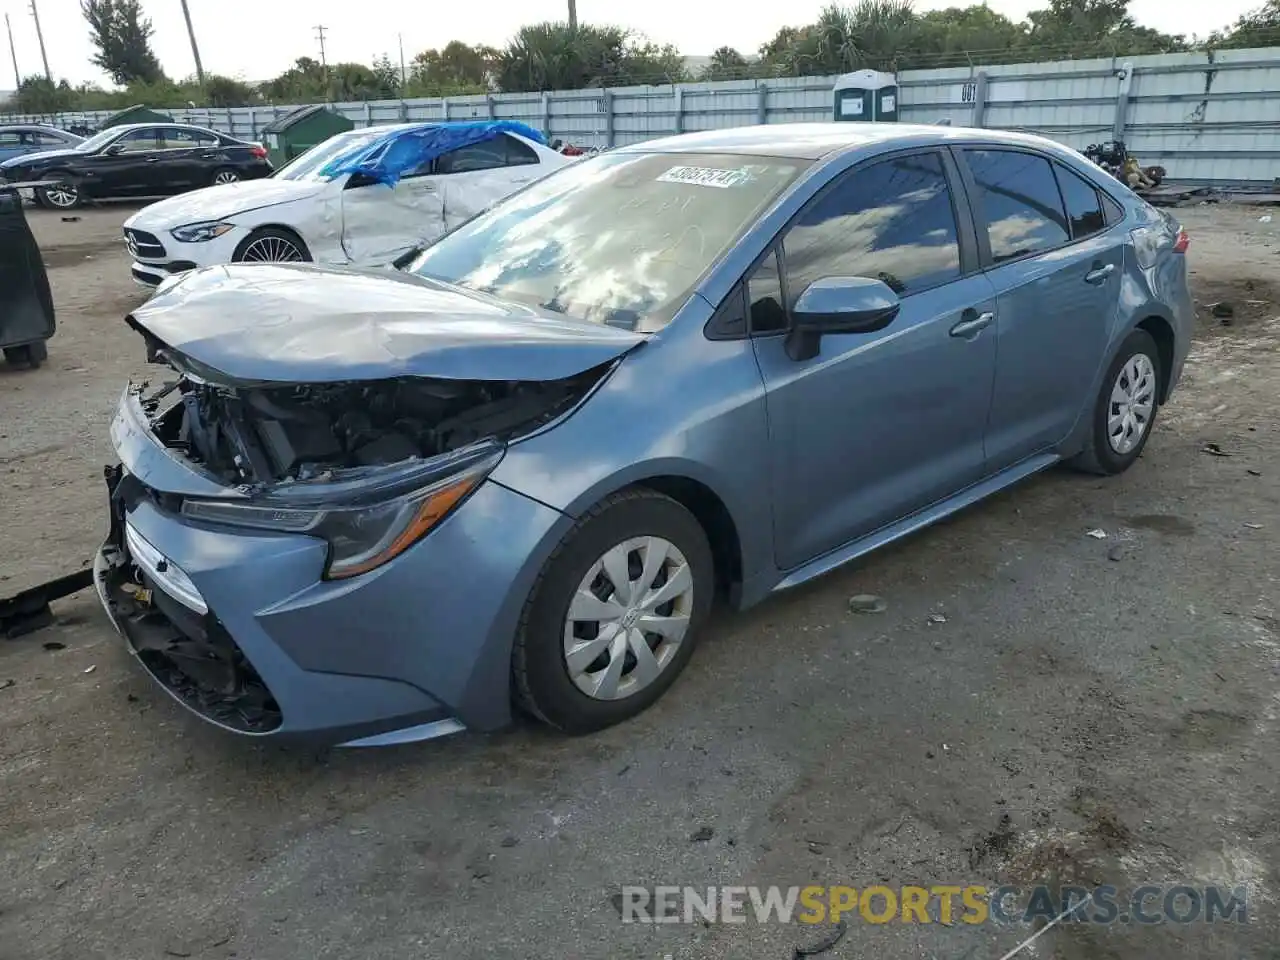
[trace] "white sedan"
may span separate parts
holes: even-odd
[[[423,123],[367,128],[336,135],[295,159],[268,178],[201,189],[149,205],[124,221],[124,235],[133,259],[132,276],[140,284],[155,288],[168,277],[197,268],[235,262],[315,262],[366,267],[386,266],[414,248],[430,242],[510,194],[574,160],[546,146],[539,131],[509,120],[467,123]]]

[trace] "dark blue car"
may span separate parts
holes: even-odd
[[[20,156],[47,151],[69,149],[75,147],[83,138],[63,130],[48,126],[38,125],[0,125],[0,162]]]

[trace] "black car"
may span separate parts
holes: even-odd
[[[14,182],[52,180],[56,185],[36,189],[37,200],[47,208],[72,209],[84,201],[166,196],[212,185],[265,177],[273,172],[264,147],[204,128],[174,122],[111,126],[71,148],[23,156],[0,163],[0,181]]]

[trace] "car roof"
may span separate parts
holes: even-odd
[[[43,132],[69,136],[75,136],[67,131],[49,125],[37,124],[0,124],[0,131],[39,132]]]
[[[999,130],[916,124],[859,122],[829,122],[823,123],[771,124],[696,132],[646,141],[621,147],[615,153],[716,153],[782,157],[816,160],[863,147],[884,144],[911,146],[941,145],[951,141],[982,142],[1062,151],[1062,145],[1042,137]]]
[[[132,130],[162,127],[170,128],[174,127],[212,133],[219,133],[209,127],[178,121],[151,121],[127,124],[120,124],[106,129],[116,132],[127,132]],[[218,134],[222,137],[227,134]]]

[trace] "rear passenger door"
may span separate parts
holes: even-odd
[[[492,139],[462,147],[436,159],[433,179],[440,189],[444,208],[446,230],[452,230],[488,207],[536,179],[545,171],[541,170],[539,156],[532,148],[515,137],[501,132]]]
[[[1124,238],[1108,228],[1106,203],[1095,185],[1069,168],[1033,151],[985,147],[957,150],[967,173],[983,261],[997,294],[998,360],[987,441],[987,474],[994,473],[1063,442],[1092,400],[1092,386],[1108,341],[1108,331],[1117,311],[1124,252]]]
[[[750,329],[766,389],[772,459],[776,559],[780,568],[791,569],[959,491],[978,480],[984,460],[983,438],[995,369],[994,292],[979,268],[972,225],[948,154],[931,149],[874,161],[840,175],[803,209],[747,279]],[[832,277],[867,277],[883,280],[900,298],[900,311],[888,325],[874,332],[823,335],[817,357],[792,360],[784,342],[796,301],[813,281]]]

